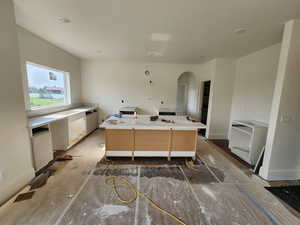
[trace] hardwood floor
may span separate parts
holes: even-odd
[[[0,225],[69,225],[73,224],[98,225],[153,225],[157,224],[172,225],[178,224],[149,206],[148,202],[138,198],[136,202],[126,205],[117,201],[112,189],[105,187],[104,182],[107,176],[118,174],[128,178],[136,187],[164,208],[170,211],[190,225],[226,225],[261,225],[266,224],[275,225],[279,224],[290,225],[300,224],[300,220],[281,202],[263,187],[268,184],[256,176],[249,174],[249,170],[235,160],[228,157],[222,153],[218,146],[199,138],[197,153],[204,164],[197,165],[196,169],[191,169],[183,165],[175,166],[155,166],[145,164],[134,164],[130,165],[122,164],[114,165],[118,167],[107,170],[107,166],[101,163],[96,166],[97,162],[101,160],[104,154],[104,139],[102,130],[97,130],[71,149],[68,153],[76,157],[71,161],[54,163],[55,173],[48,181],[46,185],[36,191],[32,199],[11,204],[0,212]],[[120,190],[123,197],[130,197],[130,193],[125,190]],[[158,160],[160,164],[162,160]]]

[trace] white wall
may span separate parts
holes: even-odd
[[[209,110],[209,129],[207,135],[209,139],[228,139],[228,129],[230,122],[231,109],[233,93],[234,83],[235,78],[236,74],[236,59],[231,59],[219,58],[214,60],[213,59],[214,67],[214,73],[212,78],[211,89],[210,103]]]
[[[273,99],[273,93],[277,72],[281,44],[277,44],[240,58],[237,61],[237,72],[234,87],[234,93],[231,118],[234,120],[255,120],[267,123],[269,122],[272,99]]]
[[[300,81],[300,20],[296,21],[291,21],[286,24],[284,34],[281,50],[279,65],[273,101],[265,154],[263,165],[260,171],[261,176],[269,180],[277,180],[300,179],[300,143],[299,139],[300,135],[300,103],[299,105],[300,93],[299,87]]]
[[[1,104],[0,131],[0,143],[1,147],[0,154],[0,204],[21,188],[26,185],[29,180],[34,177],[34,172],[31,159],[29,138],[26,126],[26,118],[25,107],[22,88],[22,84],[18,46],[17,34],[14,15],[13,4],[11,0],[0,0],[0,25],[1,29],[0,42],[0,100]]]
[[[157,108],[164,107],[176,108],[177,82],[178,77],[185,71],[193,72],[194,66],[187,64],[146,63],[134,62],[105,62],[97,60],[83,60],[82,65],[82,87],[83,99],[85,102],[98,103],[101,110],[101,119],[105,118],[107,115],[118,112],[118,109],[122,106],[121,99],[125,100],[124,106],[136,106],[143,110],[139,113],[153,114],[156,113]],[[151,71],[150,79],[153,80],[153,85],[149,87],[148,80],[144,74],[145,69]],[[164,106],[160,105],[160,101],[164,101]]]
[[[44,40],[30,32],[21,27],[17,27],[18,36],[20,52],[21,60],[21,68],[23,75],[23,79],[26,75],[26,61],[32,62],[38,64],[64,71],[70,73],[71,100],[72,105],[68,107],[61,107],[54,109],[48,110],[34,111],[28,112],[29,116],[33,116],[57,111],[61,110],[75,106],[81,102],[81,78],[80,59],[59,48]],[[24,78],[24,86],[25,84],[25,80]]]

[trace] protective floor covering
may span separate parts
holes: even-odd
[[[104,184],[106,178],[110,176],[121,176],[125,177],[136,186],[139,191],[144,193],[162,208],[175,215],[189,225],[279,225],[300,224],[300,221],[295,217],[288,217],[285,215],[290,215],[286,209],[262,187],[251,183],[247,184],[223,183],[206,165],[198,165],[196,169],[188,168],[184,166],[173,166],[149,167],[133,165],[128,165],[110,166],[104,165],[95,169],[78,195],[65,211],[55,225],[69,225],[73,224],[96,225],[175,225],[179,223],[162,214],[155,209],[153,209],[145,199],[139,198],[134,202],[128,205],[118,201],[112,188],[108,187]],[[128,199],[132,197],[132,193],[125,188],[119,188],[118,190],[121,196]]]

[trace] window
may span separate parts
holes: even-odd
[[[69,76],[69,74],[65,72],[61,71],[30,63],[26,63],[27,75],[27,93],[28,99],[27,103],[28,107],[32,110],[53,107],[61,106],[70,104]]]

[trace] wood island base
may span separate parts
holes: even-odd
[[[132,157],[134,160],[134,157],[167,157],[170,161],[171,157],[192,157],[195,159],[196,154],[197,142],[197,137],[198,133],[197,130],[175,130],[171,129],[167,130],[156,130],[134,129],[106,129],[105,131],[106,157]]]

